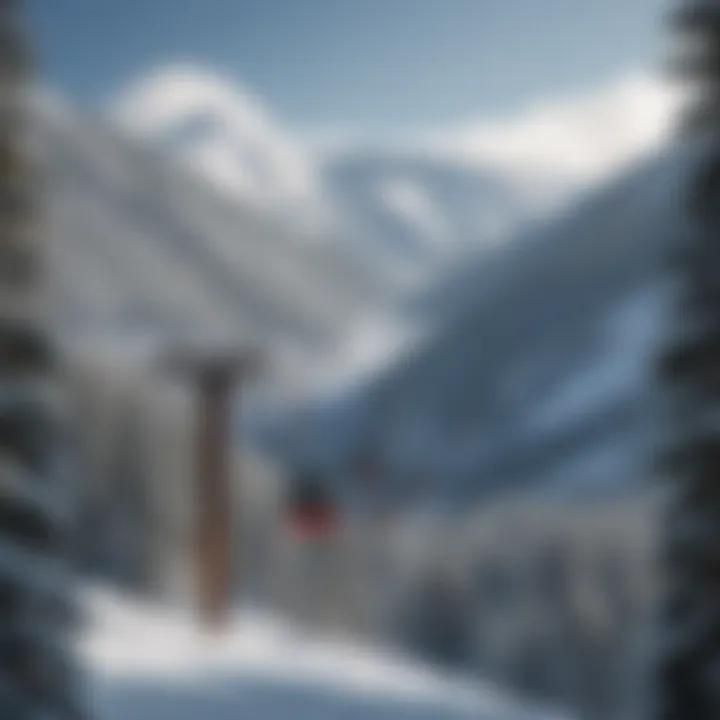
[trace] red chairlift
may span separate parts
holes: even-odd
[[[321,478],[310,473],[302,473],[291,481],[285,511],[287,524],[295,536],[306,541],[313,541],[326,540],[336,533],[340,524],[340,513],[329,488]]]

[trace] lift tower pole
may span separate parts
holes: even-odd
[[[233,510],[236,506],[232,483],[233,433],[232,425],[234,389],[255,371],[259,361],[254,354],[242,352],[218,353],[206,353],[191,351],[176,351],[169,359],[168,365],[190,379],[197,393],[198,411],[196,418],[195,473],[195,500],[197,509],[196,542],[196,576],[198,596],[198,607],[202,624],[212,630],[221,629],[227,621],[230,608],[232,587],[232,568]]]

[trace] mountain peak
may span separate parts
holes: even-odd
[[[262,128],[271,121],[258,99],[236,82],[225,78],[220,74],[202,66],[189,63],[172,63],[155,69],[132,83],[116,98],[111,107],[113,116],[124,126],[147,133],[159,133],[182,120],[188,115],[204,112],[232,115],[234,119],[242,120],[244,126],[250,129]]]
[[[238,83],[202,66],[184,62],[161,66],[142,77],[120,93],[110,107],[111,117],[125,131],[158,143],[205,175],[207,179],[233,195],[275,212],[288,212],[296,219],[299,214],[313,221],[327,220],[329,212],[323,200],[322,182],[313,157],[294,136],[273,117],[255,93]]]

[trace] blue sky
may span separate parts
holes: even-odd
[[[46,78],[80,104],[98,107],[133,80],[165,62],[190,60],[214,67],[254,88],[287,123],[302,129],[345,125],[384,130],[505,114],[548,97],[580,92],[632,71],[659,67],[666,31],[663,23],[667,0],[28,0]]]

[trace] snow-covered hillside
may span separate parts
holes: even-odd
[[[325,446],[368,443],[368,427],[388,430],[378,448],[398,468],[414,464],[464,483],[476,482],[480,468],[497,483],[545,467],[547,455],[570,459],[578,442],[547,431],[548,418],[601,390],[585,386],[609,375],[603,365],[637,368],[640,360],[623,364],[625,331],[616,330],[624,309],[657,292],[651,270],[673,221],[664,219],[676,194],[673,159],[648,164],[579,201],[578,189],[613,172],[662,139],[673,100],[656,82],[634,80],[587,98],[533,111],[514,122],[477,125],[413,137],[386,150],[357,143],[326,145],[304,142],[273,118],[257,97],[210,72],[187,66],[160,69],[120,95],[112,105],[113,121],[89,119],[48,98],[40,104],[39,121],[49,165],[48,201],[55,320],[67,338],[141,342],[217,341],[260,346],[273,360],[273,383],[289,378],[343,388],[350,380],[382,371],[385,375],[348,419],[333,409],[330,429],[319,434]],[[575,412],[574,433],[583,437],[614,427],[597,457],[616,457],[637,403],[617,393],[618,403]],[[566,204],[574,210],[539,224],[538,218]],[[401,351],[416,344],[413,357],[402,360]],[[405,293],[422,286],[410,303]]]
[[[359,453],[374,452],[393,483],[418,474],[437,479],[436,491],[461,497],[522,487],[627,487],[646,473],[653,440],[652,368],[667,328],[669,288],[664,272],[673,241],[686,230],[682,210],[682,191],[693,156],[676,150],[642,165],[612,184],[591,193],[563,217],[521,234],[514,241],[465,264],[421,298],[417,312],[433,329],[420,341],[409,347],[378,380],[368,379],[366,387],[330,406],[317,434],[336,449],[335,456],[325,450],[322,461],[349,469]]]
[[[352,246],[386,282],[403,289],[415,287],[457,253],[495,241],[548,204],[537,192],[541,182],[527,187],[491,164],[465,165],[454,160],[431,157],[413,150],[405,153],[313,147],[282,124],[252,91],[209,70],[185,64],[159,68],[122,92],[111,105],[109,118],[123,131],[161,149],[226,194],[269,214],[307,242],[317,242],[328,233]]]
[[[38,125],[41,151],[47,167],[46,202],[49,237],[52,312],[58,328],[68,340],[113,341],[117,347],[150,340],[158,343],[211,341],[259,346],[273,358],[277,380],[291,371],[301,375],[316,362],[336,352],[347,327],[377,306],[386,307],[386,289],[344,244],[328,236],[324,244],[304,242],[302,236],[245,200],[229,197],[191,170],[179,167],[157,151],[122,136],[101,121],[78,114],[56,99],[44,96],[38,104]]]
[[[109,118],[125,131],[154,144],[184,162],[227,193],[290,220],[296,232],[303,227],[310,235],[332,227],[364,256],[379,275],[404,288],[416,287],[446,267],[507,238],[520,228],[567,203],[582,188],[607,177],[659,144],[666,134],[676,102],[675,94],[660,82],[643,76],[625,78],[583,96],[531,107],[513,117],[462,123],[446,128],[409,128],[398,138],[368,138],[332,129],[305,139],[276,117],[257,93],[210,69],[184,63],[158,67],[119,94],[109,108]]]
[[[97,720],[190,720],[250,717],[272,720],[365,720],[550,720],[559,716],[531,711],[493,689],[438,674],[407,659],[334,639],[311,638],[274,618],[253,612],[238,613],[227,633],[220,637],[207,636],[198,631],[189,617],[167,608],[146,606],[101,590],[86,595],[90,622],[80,650],[91,677],[91,699]]]
[[[422,287],[422,283],[441,275],[448,265],[462,257],[472,256],[506,239],[514,229],[531,223],[552,207],[551,200],[534,195],[531,188],[523,187],[516,178],[491,164],[465,164],[411,150],[382,151],[358,148],[344,151],[337,150],[325,156],[323,165],[329,196],[346,228],[346,236],[362,249],[369,259],[382,262],[397,281],[410,288]]]
[[[356,138],[330,144],[321,153],[328,188],[350,229],[390,262],[425,271],[425,277],[441,274],[447,264],[461,264],[574,202],[582,190],[607,181],[661,145],[667,136],[678,100],[676,91],[653,78],[632,75],[583,95],[531,106],[513,116],[500,119],[484,119],[431,130],[404,133],[402,137],[380,143]]]
[[[115,121],[129,133],[143,137],[181,159],[210,182],[238,197],[280,215],[289,215],[295,223],[301,217],[308,221],[308,230],[321,228],[329,219],[320,174],[314,159],[305,147],[276,121],[251,91],[234,84],[219,75],[188,64],[160,68],[124,91],[114,102],[110,111]]]

